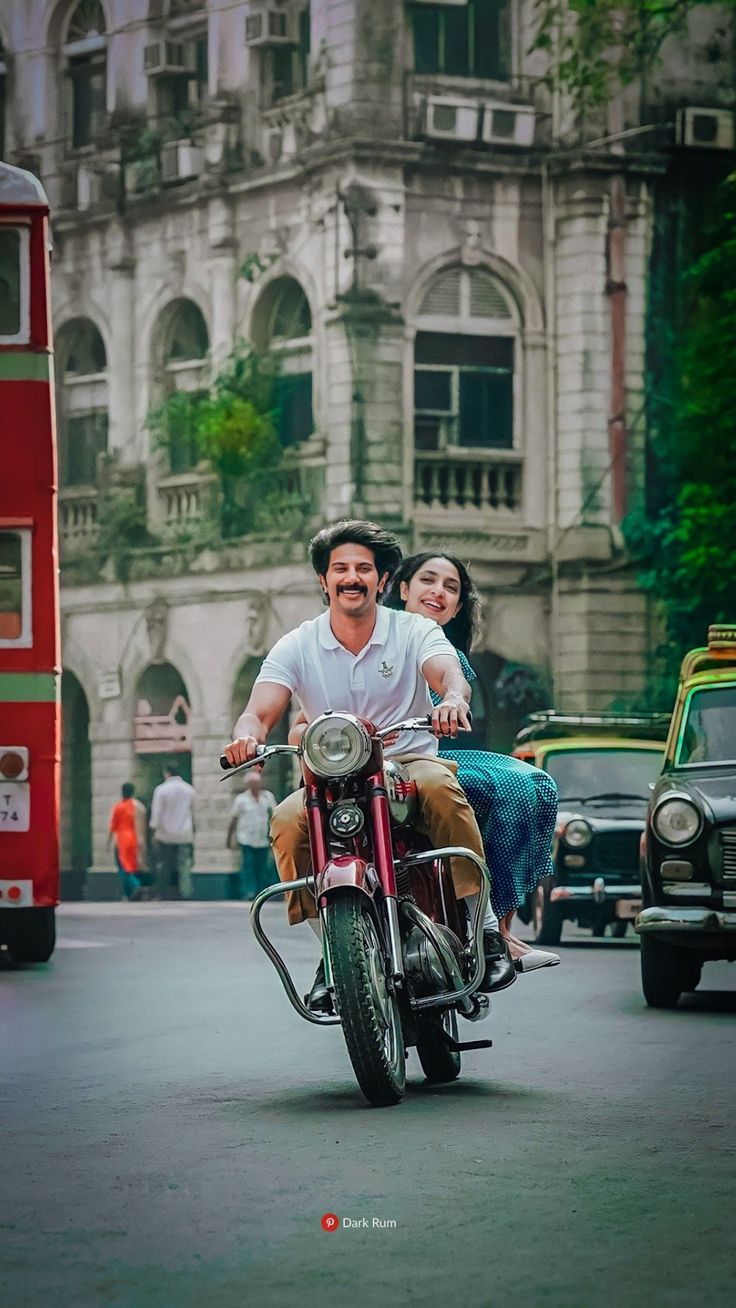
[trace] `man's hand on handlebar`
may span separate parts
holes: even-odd
[[[434,709],[432,715],[432,731],[436,736],[445,737],[455,737],[459,731],[471,731],[470,709],[466,700],[453,692],[448,692],[444,698]]]
[[[254,736],[250,735],[236,739],[224,748],[224,755],[232,767],[237,767],[255,758],[261,742]]]

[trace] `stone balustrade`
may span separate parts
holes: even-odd
[[[98,524],[99,491],[96,487],[83,486],[62,488],[59,494],[59,533],[62,546],[67,549],[91,544],[97,536]]]
[[[519,513],[521,508],[523,456],[515,451],[505,451],[452,449],[443,451],[417,452],[415,459],[415,510],[421,514],[425,511],[445,515],[455,512],[470,513],[474,510],[484,514],[490,510],[506,515]]]
[[[216,492],[217,479],[213,474],[194,471],[173,475],[160,480],[158,484],[159,504],[162,524],[167,531],[188,530],[200,526],[212,515],[213,503]]]

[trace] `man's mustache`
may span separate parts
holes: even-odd
[[[343,585],[337,587],[337,595],[341,594],[349,590],[352,591],[357,591],[364,595],[368,593],[367,588],[359,583],[351,583]]]

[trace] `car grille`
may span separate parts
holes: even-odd
[[[730,827],[721,829],[721,836],[723,859],[723,878],[736,881],[736,827]]]
[[[640,832],[636,831],[602,833],[594,837],[591,850],[596,867],[602,872],[623,872],[632,874],[638,878],[639,868],[639,854]]]

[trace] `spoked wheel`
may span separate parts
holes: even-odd
[[[422,1020],[416,1047],[420,1062],[428,1082],[433,1083],[448,1082],[457,1079],[461,1070],[461,1053],[451,1049],[444,1038],[444,1032],[456,1042],[458,1037],[458,1027],[456,1011],[450,1009],[443,1011],[441,1015],[432,1015]]]
[[[404,1041],[397,999],[388,988],[383,953],[377,930],[362,893],[348,892],[329,900],[325,920],[337,1007],[353,1069],[362,1091],[370,1103],[377,1107],[397,1104],[404,1096],[406,1075]]]

